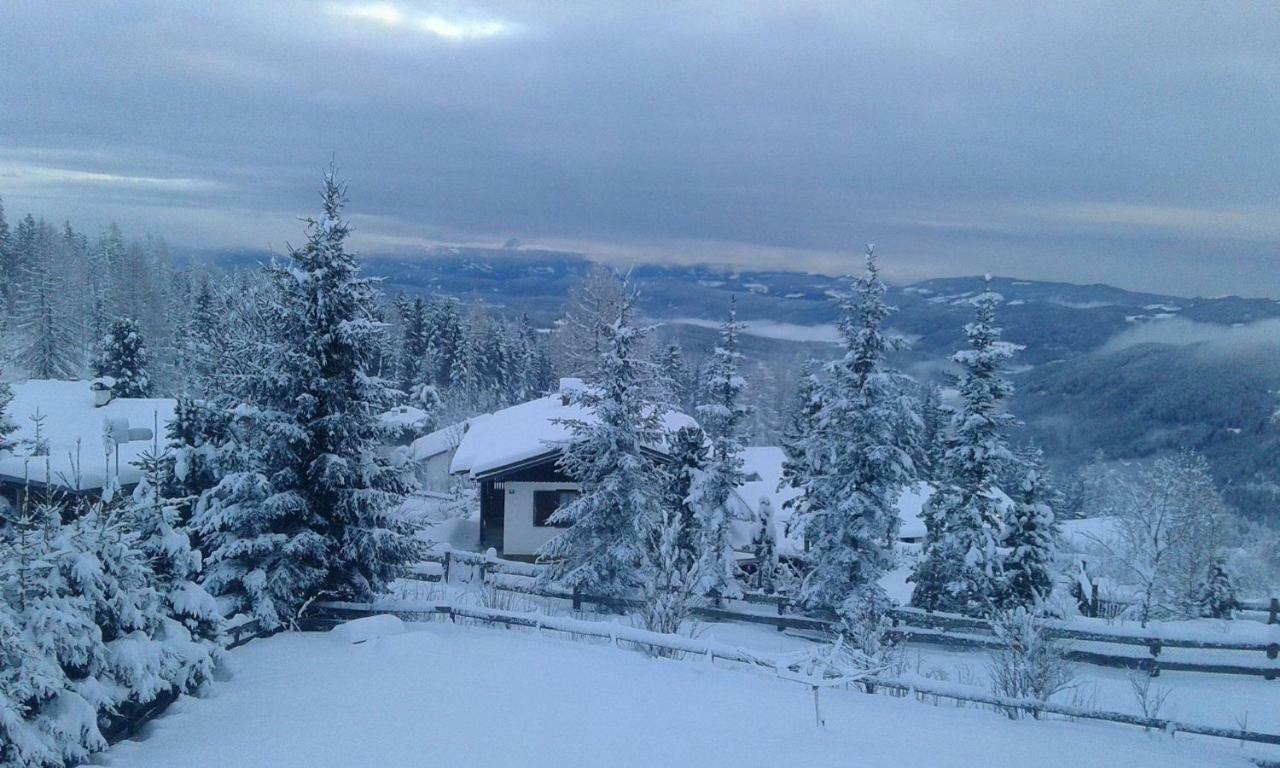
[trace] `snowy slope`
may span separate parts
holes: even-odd
[[[595,766],[832,766],[966,768],[1153,766],[1164,768],[1248,765],[1234,745],[1201,744],[1104,724],[1008,721],[996,714],[836,690],[822,694],[827,729],[815,728],[811,693],[795,683],[695,660],[656,660],[628,651],[501,630],[433,624],[354,645],[331,635],[291,633],[252,643],[233,653],[240,669],[234,681],[218,686],[209,700],[184,700],[148,729],[145,740],[116,745],[101,760],[117,768],[149,768],[153,766],[310,768],[439,765],[550,767]]]

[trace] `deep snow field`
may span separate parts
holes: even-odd
[[[216,685],[206,699],[183,699],[145,729],[139,740],[120,743],[98,757],[99,763],[117,768],[255,768],[310,768],[366,766],[620,766],[849,766],[907,768],[1024,768],[1029,765],[1066,768],[1247,766],[1246,752],[1234,743],[1145,733],[1137,729],[1103,723],[1009,720],[996,713],[842,690],[823,691],[824,729],[815,726],[812,695],[806,687],[762,673],[698,659],[661,660],[628,650],[493,628],[428,622],[354,644],[340,633],[286,633],[233,650],[234,680]]]

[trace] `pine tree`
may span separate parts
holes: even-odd
[[[628,294],[614,321],[599,329],[603,350],[596,377],[580,395],[580,402],[593,417],[563,421],[573,437],[560,458],[559,468],[581,485],[582,494],[553,514],[552,523],[569,525],[539,550],[539,557],[552,563],[545,578],[595,594],[619,595],[643,578],[639,568],[642,558],[640,537],[652,514],[662,506],[658,470],[642,449],[659,444],[662,435],[661,422],[652,397],[652,364],[640,354],[647,330],[632,325],[633,297]]]
[[[925,386],[920,408],[923,427],[921,436],[920,459],[917,463],[924,478],[936,482],[940,482],[943,468],[947,434],[947,411],[941,400],[941,391],[937,385],[929,384]]]
[[[19,359],[31,377],[45,379],[73,379],[79,369],[77,336],[67,311],[66,287],[56,234],[51,226],[42,221],[35,225],[33,231],[21,233],[25,252],[21,263],[22,279],[17,309],[19,330],[27,339],[19,354]]]
[[[412,301],[404,300],[398,306],[401,324],[401,341],[398,364],[398,386],[405,393],[414,391],[419,385],[427,383],[428,378],[426,370],[429,363],[430,343],[428,307],[422,297],[415,297]]]
[[[642,544],[640,569],[642,598],[641,621],[645,629],[663,633],[678,633],[695,601],[698,587],[698,564],[682,545],[689,537],[686,517],[679,506],[661,505],[642,518],[639,534]]]
[[[740,591],[735,580],[735,558],[730,539],[731,511],[728,504],[731,493],[743,482],[741,432],[750,413],[742,395],[746,385],[739,372],[742,356],[738,348],[738,335],[744,326],[736,320],[736,296],[730,302],[729,316],[720,328],[720,342],[714,350],[704,375],[705,388],[695,412],[710,441],[709,461],[695,488],[698,504],[698,529],[701,537],[700,588],[704,594],[723,597],[736,596]]]
[[[1240,608],[1237,586],[1224,558],[1216,557],[1212,562],[1200,592],[1200,606],[1202,615],[1210,618],[1227,619],[1233,618],[1234,612]]]
[[[8,412],[8,408],[13,398],[12,390],[8,382],[2,379],[3,371],[0,369],[0,452],[11,449],[14,443],[10,437],[17,429],[17,425],[13,423]]]
[[[841,301],[839,327],[845,355],[827,367],[827,378],[818,386],[816,402],[806,408],[807,433],[793,435],[788,446],[789,480],[803,492],[795,507],[807,541],[809,571],[801,586],[801,597],[808,605],[835,608],[851,634],[877,625],[888,600],[878,580],[891,565],[898,518],[897,500],[903,488],[915,479],[914,457],[921,427],[909,380],[886,363],[885,355],[902,343],[884,332],[883,323],[893,310],[884,303],[885,285],[880,279],[873,248],[867,247],[865,273],[854,281],[852,295]]]
[[[118,396],[134,398],[149,397],[151,390],[147,347],[136,322],[127,318],[121,318],[112,323],[107,333],[100,342],[98,354],[94,362],[94,376],[113,379],[112,391]]]
[[[759,503],[758,514],[760,527],[753,539],[752,548],[756,564],[753,585],[757,590],[765,594],[775,594],[779,585],[779,562],[776,532],[776,522],[772,502],[766,497],[762,497]]]
[[[631,300],[625,295],[624,282],[612,269],[593,263],[581,283],[570,291],[563,316],[558,321],[555,336],[556,366],[566,374],[589,380],[597,380],[601,373],[600,364],[608,349],[609,340],[606,332],[624,304]]]
[[[389,466],[377,451],[383,430],[378,416],[394,404],[394,390],[370,372],[386,326],[378,318],[376,282],[360,276],[357,261],[344,245],[351,229],[341,216],[346,193],[331,169],[324,176],[322,217],[307,220],[307,243],[290,251],[290,263],[269,270],[278,298],[271,320],[274,367],[266,372],[250,407],[243,410],[253,449],[227,459],[238,468],[208,493],[197,511],[197,527],[210,543],[210,581],[248,606],[270,626],[293,620],[309,601],[322,594],[339,598],[372,599],[422,551],[399,509],[409,482],[402,472]]]
[[[1043,463],[1037,454],[1028,458],[1013,506],[1009,510],[1003,546],[1007,552],[1003,567],[1004,585],[1001,593],[1003,609],[1019,607],[1035,612],[1047,601],[1052,592],[1056,570],[1054,564],[1058,531],[1056,519],[1042,480]]]
[[[661,380],[667,391],[670,402],[681,410],[690,411],[696,408],[692,391],[694,389],[692,377],[684,360],[683,352],[679,344],[673,342],[662,349],[657,356],[657,365]]]
[[[166,450],[161,451],[157,440],[150,451],[144,453],[137,462],[144,476],[135,488],[127,512],[129,529],[137,537],[139,549],[147,558],[154,576],[152,582],[160,597],[167,619],[160,628],[159,637],[165,644],[165,676],[182,691],[193,691],[212,677],[213,669],[219,658],[223,621],[215,601],[198,582],[203,566],[202,554],[192,547],[189,536],[180,519],[180,506],[184,499],[173,500],[165,497],[165,488],[178,487],[173,476],[174,457]]]
[[[911,578],[915,585],[912,604],[925,609],[988,615],[997,605],[1003,577],[1000,551],[1003,515],[997,480],[1013,457],[1005,442],[1004,432],[1015,420],[1001,408],[1013,390],[1001,372],[1012,351],[1008,344],[1000,341],[1001,330],[995,324],[997,297],[988,289],[976,299],[976,319],[964,327],[970,348],[956,353],[951,359],[961,367],[958,383],[961,405],[952,420],[943,469],[946,484],[932,497],[924,515],[928,536],[924,554]]]
[[[670,460],[663,478],[665,482],[664,507],[678,510],[680,515],[680,527],[679,548],[686,554],[689,561],[695,564],[700,563],[702,539],[699,533],[697,500],[694,493],[708,465],[707,434],[698,426],[683,426],[668,437]]]

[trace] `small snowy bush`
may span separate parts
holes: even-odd
[[[1062,655],[1050,642],[1040,617],[1021,608],[996,614],[992,625],[1001,646],[991,653],[989,668],[993,693],[1010,698],[1045,701],[1072,684],[1074,672]],[[1012,719],[1018,719],[1026,713],[1019,707],[1007,707],[1002,710]],[[1031,714],[1037,718],[1039,713],[1032,708]]]

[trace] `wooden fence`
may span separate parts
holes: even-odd
[[[1144,655],[1067,647],[1063,652],[1068,660],[1100,666],[1142,670],[1155,677],[1166,671],[1259,676],[1271,681],[1280,677],[1280,642],[1249,642],[1124,632],[1111,632],[1067,626],[1064,622],[1048,621],[1048,632],[1056,640],[1084,642],[1145,649]],[[421,574],[432,581],[447,580],[458,564],[476,568],[482,581],[499,590],[534,597],[569,600],[575,612],[588,604],[620,613],[640,607],[637,599],[595,596],[543,588],[535,583],[519,581],[538,576],[543,568],[532,564],[502,560],[471,552],[449,551],[429,557],[428,561],[442,566],[442,571]],[[1001,646],[988,620],[911,608],[895,608],[889,612],[893,625],[889,636],[899,641],[958,649],[989,649]],[[772,615],[735,610],[719,605],[695,607],[692,612],[695,617],[716,621],[731,621],[767,625],[783,630],[831,633],[833,624],[830,612],[801,610],[791,599],[777,595],[745,594],[740,601],[773,607]],[[1190,649],[1261,654],[1269,662],[1260,664],[1186,661],[1161,656],[1166,649]],[[493,578],[495,573],[518,578],[500,581]]]
[[[782,673],[787,670],[785,657],[756,654],[732,647],[677,635],[667,635],[608,622],[595,622],[536,613],[459,606],[448,602],[389,602],[367,603],[332,602],[315,604],[321,616],[314,620],[319,628],[353,618],[384,614],[396,615],[412,621],[441,616],[451,621],[467,620],[510,629],[514,627],[555,631],[577,638],[588,637],[607,640],[615,645],[623,643],[696,656],[712,662],[718,659]],[[932,681],[904,681],[867,674],[860,679],[866,691],[895,691],[905,696],[933,697],[987,706],[1004,712],[1015,711],[1030,713],[1034,716],[1055,715],[1066,718],[1105,721],[1173,734],[1181,733],[1280,746],[1280,734],[1202,725],[1164,718],[1147,717],[1114,711],[1090,709],[1030,699],[1018,699],[968,690]]]

